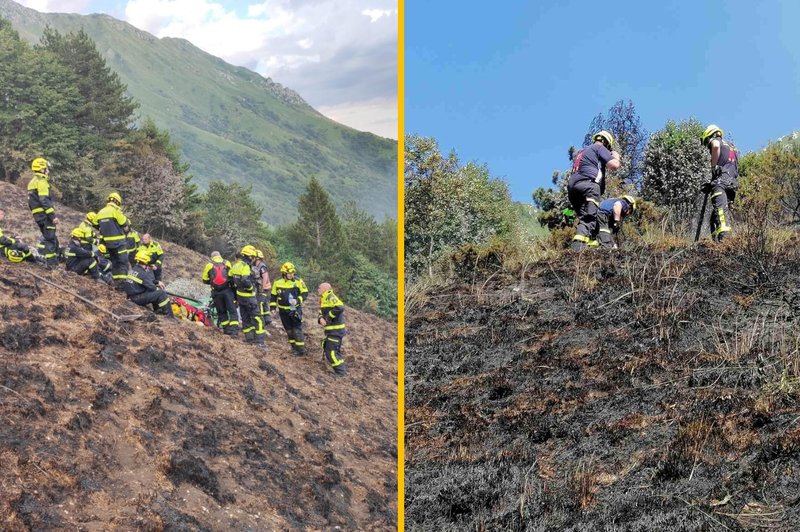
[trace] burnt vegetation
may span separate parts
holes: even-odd
[[[407,296],[406,341],[406,522],[410,530],[690,530],[795,529],[800,520],[800,416],[800,314],[800,246],[796,236],[788,236],[778,245],[766,245],[763,231],[744,231],[723,245],[654,244],[633,243],[620,252],[550,253],[528,263],[511,263],[493,252],[451,254],[448,281],[416,286],[416,293]]]
[[[395,323],[348,308],[348,333],[344,353],[351,370],[346,379],[335,379],[321,356],[321,328],[305,323],[309,356],[291,357],[283,328],[271,326],[267,352],[252,352],[240,338],[231,339],[212,329],[186,321],[162,319],[128,301],[119,293],[59,268],[47,273],[47,278],[118,314],[142,314],[142,319],[121,323],[30,275],[45,273],[39,266],[0,259],[0,530],[261,530],[314,529],[387,530],[396,527],[396,380],[397,340]],[[169,267],[164,280],[198,276],[207,257],[167,242]],[[9,213],[5,230],[32,241],[24,197],[8,194],[2,207]],[[82,215],[62,207],[60,214],[66,226],[76,226]]]

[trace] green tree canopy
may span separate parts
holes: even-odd
[[[406,135],[405,147],[405,273],[411,278],[432,267],[434,261],[446,250],[470,243],[483,244],[492,236],[510,233],[515,226],[515,213],[506,183],[501,180],[492,178],[486,166],[470,163],[460,166],[455,152],[443,158],[435,139],[411,135]]]
[[[645,198],[662,206],[670,207],[678,216],[691,216],[696,209],[695,205],[701,185],[710,180],[709,156],[707,149],[702,146],[700,139],[704,126],[696,119],[691,118],[678,122],[670,121],[660,130],[653,134],[645,152],[642,186],[642,194]]]
[[[339,258],[346,243],[343,232],[342,225],[330,196],[324,189],[316,178],[312,177],[304,192],[299,198],[298,209],[298,219],[293,225],[290,232],[297,248],[303,256],[314,260],[322,264],[334,264],[339,262]]]

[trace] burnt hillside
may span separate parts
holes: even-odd
[[[47,272],[36,265],[0,263],[0,530],[165,530],[394,529],[396,521],[396,324],[348,308],[348,334],[344,354],[351,368],[348,377],[336,380],[321,358],[319,327],[307,322],[309,356],[292,357],[281,326],[270,328],[267,353],[257,351],[208,327],[156,317],[106,287],[62,270]],[[6,233],[37,234],[17,189],[0,182],[0,207],[7,211]],[[165,278],[196,277],[205,259],[198,254],[164,242],[168,267]],[[141,313],[142,319],[121,323],[30,275],[42,275],[120,314]],[[61,239],[82,216],[59,207]]]
[[[726,530],[759,529],[797,530],[800,525],[800,257],[797,239],[786,241],[779,256],[765,252],[757,243],[736,238],[722,246],[706,245],[668,249],[640,248],[612,253],[596,252],[568,253],[512,273],[492,266],[422,297],[406,319],[406,522],[410,530]]]

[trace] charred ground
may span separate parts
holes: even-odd
[[[699,530],[768,528],[795,531],[800,524],[800,305],[798,241],[788,241],[781,256],[772,255],[737,239],[723,246],[680,247],[671,249],[640,248],[617,253],[566,254],[512,273],[486,260],[475,269],[475,256],[464,255],[461,280],[428,294],[406,317],[406,522],[411,530]]]
[[[214,330],[183,321],[167,321],[126,302],[122,294],[62,270],[46,273],[36,265],[0,263],[0,530],[256,530],[308,528],[393,529],[396,521],[396,324],[348,308],[348,334],[344,353],[351,368],[347,379],[334,379],[317,349],[323,337],[317,327],[307,326],[309,355],[303,358],[291,357],[282,328],[273,326],[265,355]],[[36,231],[16,188],[2,183],[0,207],[8,211],[4,231],[24,235],[31,244]],[[196,277],[205,260],[201,255],[165,242],[167,282],[177,277]],[[145,315],[135,322],[118,322],[29,275],[41,274],[110,310]],[[59,237],[63,239],[82,216],[60,207]]]

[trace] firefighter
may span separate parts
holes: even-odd
[[[620,166],[620,155],[615,151],[611,151],[614,141],[613,136],[607,131],[599,131],[592,138],[593,143],[574,155],[572,173],[568,183],[568,197],[570,202],[577,214],[579,221],[571,246],[575,251],[597,243],[591,237],[595,230],[597,214],[600,204],[600,198],[605,190],[605,179],[607,171],[616,171]]]
[[[258,253],[253,245],[246,245],[241,250],[229,271],[230,276],[235,286],[235,293],[241,315],[242,329],[246,342],[254,344],[261,349],[266,349],[263,321],[259,312],[256,288],[253,277],[251,267]]]
[[[217,325],[222,328],[224,334],[231,336],[238,336],[239,324],[234,294],[234,288],[230,273],[232,267],[230,262],[223,259],[219,251],[213,251],[210,256],[210,262],[206,264],[202,274],[202,282],[211,286],[213,304],[217,312]]]
[[[89,243],[93,247],[98,244],[96,224],[97,218],[97,214],[94,212],[88,212],[84,220],[76,227],[82,232],[81,240]]]
[[[270,309],[270,299],[272,286],[269,275],[268,268],[264,259],[264,255],[262,251],[257,249],[257,257],[253,268],[253,272],[255,276],[255,282],[257,289],[257,297],[259,304],[259,309],[264,325],[265,329],[272,323],[272,319]]]
[[[98,268],[102,275],[108,273],[110,278],[111,274],[112,263],[109,259],[107,250],[105,244],[101,243],[97,246],[97,250],[95,256],[98,262]]]
[[[626,195],[621,198],[610,198],[603,201],[600,205],[597,216],[597,236],[600,246],[606,248],[618,248],[613,237],[621,230],[622,220],[635,211],[637,207],[636,199],[630,195]]]
[[[709,149],[711,156],[711,181],[701,187],[702,192],[709,194],[713,207],[709,221],[712,239],[720,243],[732,231],[729,206],[735,199],[738,175],[738,154],[736,148],[730,143],[723,140],[724,133],[718,126],[711,124],[704,131],[701,138],[703,145]]]
[[[156,314],[165,315],[174,319],[169,298],[165,291],[159,288],[156,284],[152,268],[149,264],[150,258],[146,252],[137,252],[134,258],[135,264],[133,268],[123,284],[123,286],[129,300],[141,306],[151,305]]]
[[[37,256],[32,253],[29,247],[22,244],[15,238],[4,234],[0,226],[0,253],[10,261],[16,263],[24,261],[37,261]],[[0,223],[2,223],[6,213],[0,209]],[[44,264],[43,257],[40,262]]]
[[[341,355],[342,342],[346,332],[344,320],[344,304],[334,293],[330,284],[324,282],[318,286],[318,295],[320,295],[320,307],[318,319],[318,323],[324,327],[323,354],[337,376],[346,376],[346,365]]]
[[[296,278],[296,270],[292,262],[286,262],[281,267],[281,277],[272,284],[270,307],[273,313],[278,313],[287,335],[293,354],[300,356],[306,354],[302,324],[302,304],[309,291],[302,279]]]
[[[100,235],[108,253],[112,266],[112,277],[117,288],[121,288],[128,277],[129,264],[126,235],[130,229],[130,223],[121,210],[121,196],[116,192],[111,192],[107,199],[107,205],[97,213],[97,221]]]
[[[97,261],[94,255],[91,242],[86,240],[84,230],[79,226],[72,230],[70,235],[71,239],[64,253],[66,260],[66,270],[77,273],[81,275],[87,275],[96,280],[101,280]]]
[[[154,273],[157,283],[162,281],[163,250],[160,244],[156,241],[152,240],[150,233],[145,233],[141,236],[141,240],[137,251],[143,249],[151,256],[151,263],[154,267]]]
[[[52,268],[59,262],[59,245],[56,233],[56,227],[58,220],[54,210],[53,202],[50,196],[49,172],[49,162],[45,159],[40,157],[33,160],[31,167],[34,176],[27,186],[28,194],[28,204],[35,221],[41,232],[42,238],[40,245],[40,251],[44,258],[46,268]]]
[[[129,260],[131,266],[133,266],[135,261],[135,256],[138,250],[141,241],[138,232],[131,228],[126,234],[125,243],[126,250]]]

